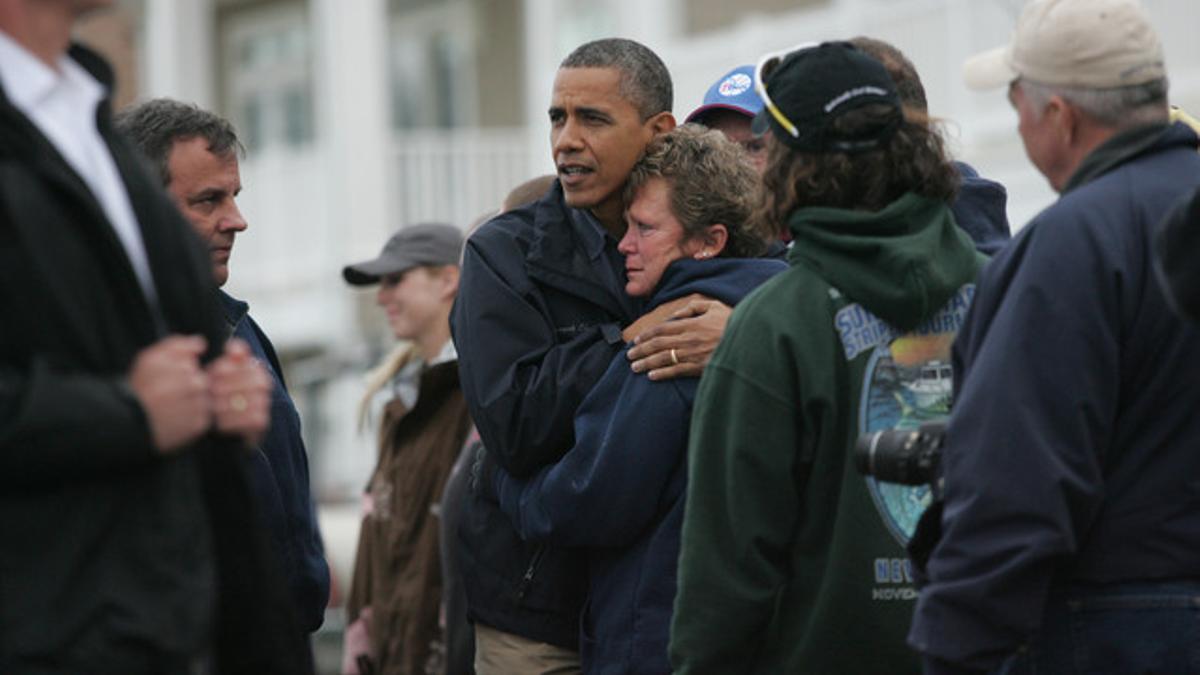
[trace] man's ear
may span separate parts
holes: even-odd
[[[1077,126],[1080,121],[1079,116],[1075,108],[1067,103],[1063,98],[1057,95],[1052,95],[1043,112],[1043,116],[1048,116],[1053,123],[1058,137],[1065,147],[1070,147],[1077,136]]]
[[[668,111],[663,111],[653,116],[647,120],[645,125],[650,129],[655,136],[667,133],[674,129],[677,125],[676,121],[672,113]]]

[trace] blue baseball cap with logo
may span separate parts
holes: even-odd
[[[754,88],[754,65],[743,65],[734,69],[719,79],[707,91],[702,104],[688,115],[685,122],[702,122],[704,115],[714,109],[730,110],[753,118],[763,107],[763,103]]]

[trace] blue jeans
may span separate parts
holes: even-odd
[[[1200,582],[1183,582],[1145,582],[1105,585],[1074,586],[1052,592],[1045,611],[1042,628],[1035,634],[1028,648],[1005,662],[996,675],[1175,675],[1200,674]]]

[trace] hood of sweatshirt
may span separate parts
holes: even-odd
[[[946,203],[909,193],[879,211],[858,211],[819,207],[802,208],[796,211],[788,221],[795,241],[788,259],[793,264],[806,264],[845,296],[901,331],[911,330],[944,306],[963,284],[973,282],[983,260],[966,233],[957,226]]]
[[[667,267],[648,304],[650,308],[693,293],[698,293],[720,301],[732,307],[752,290],[772,276],[789,268],[783,261],[760,258],[719,258],[704,260],[682,258],[673,262]]]

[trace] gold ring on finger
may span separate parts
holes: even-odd
[[[248,402],[245,396],[241,394],[233,394],[229,400],[229,405],[232,410],[240,413],[246,411],[248,407]]]
[[[678,365],[680,362],[677,356],[676,349],[672,348],[670,351],[671,360],[674,365]]]

